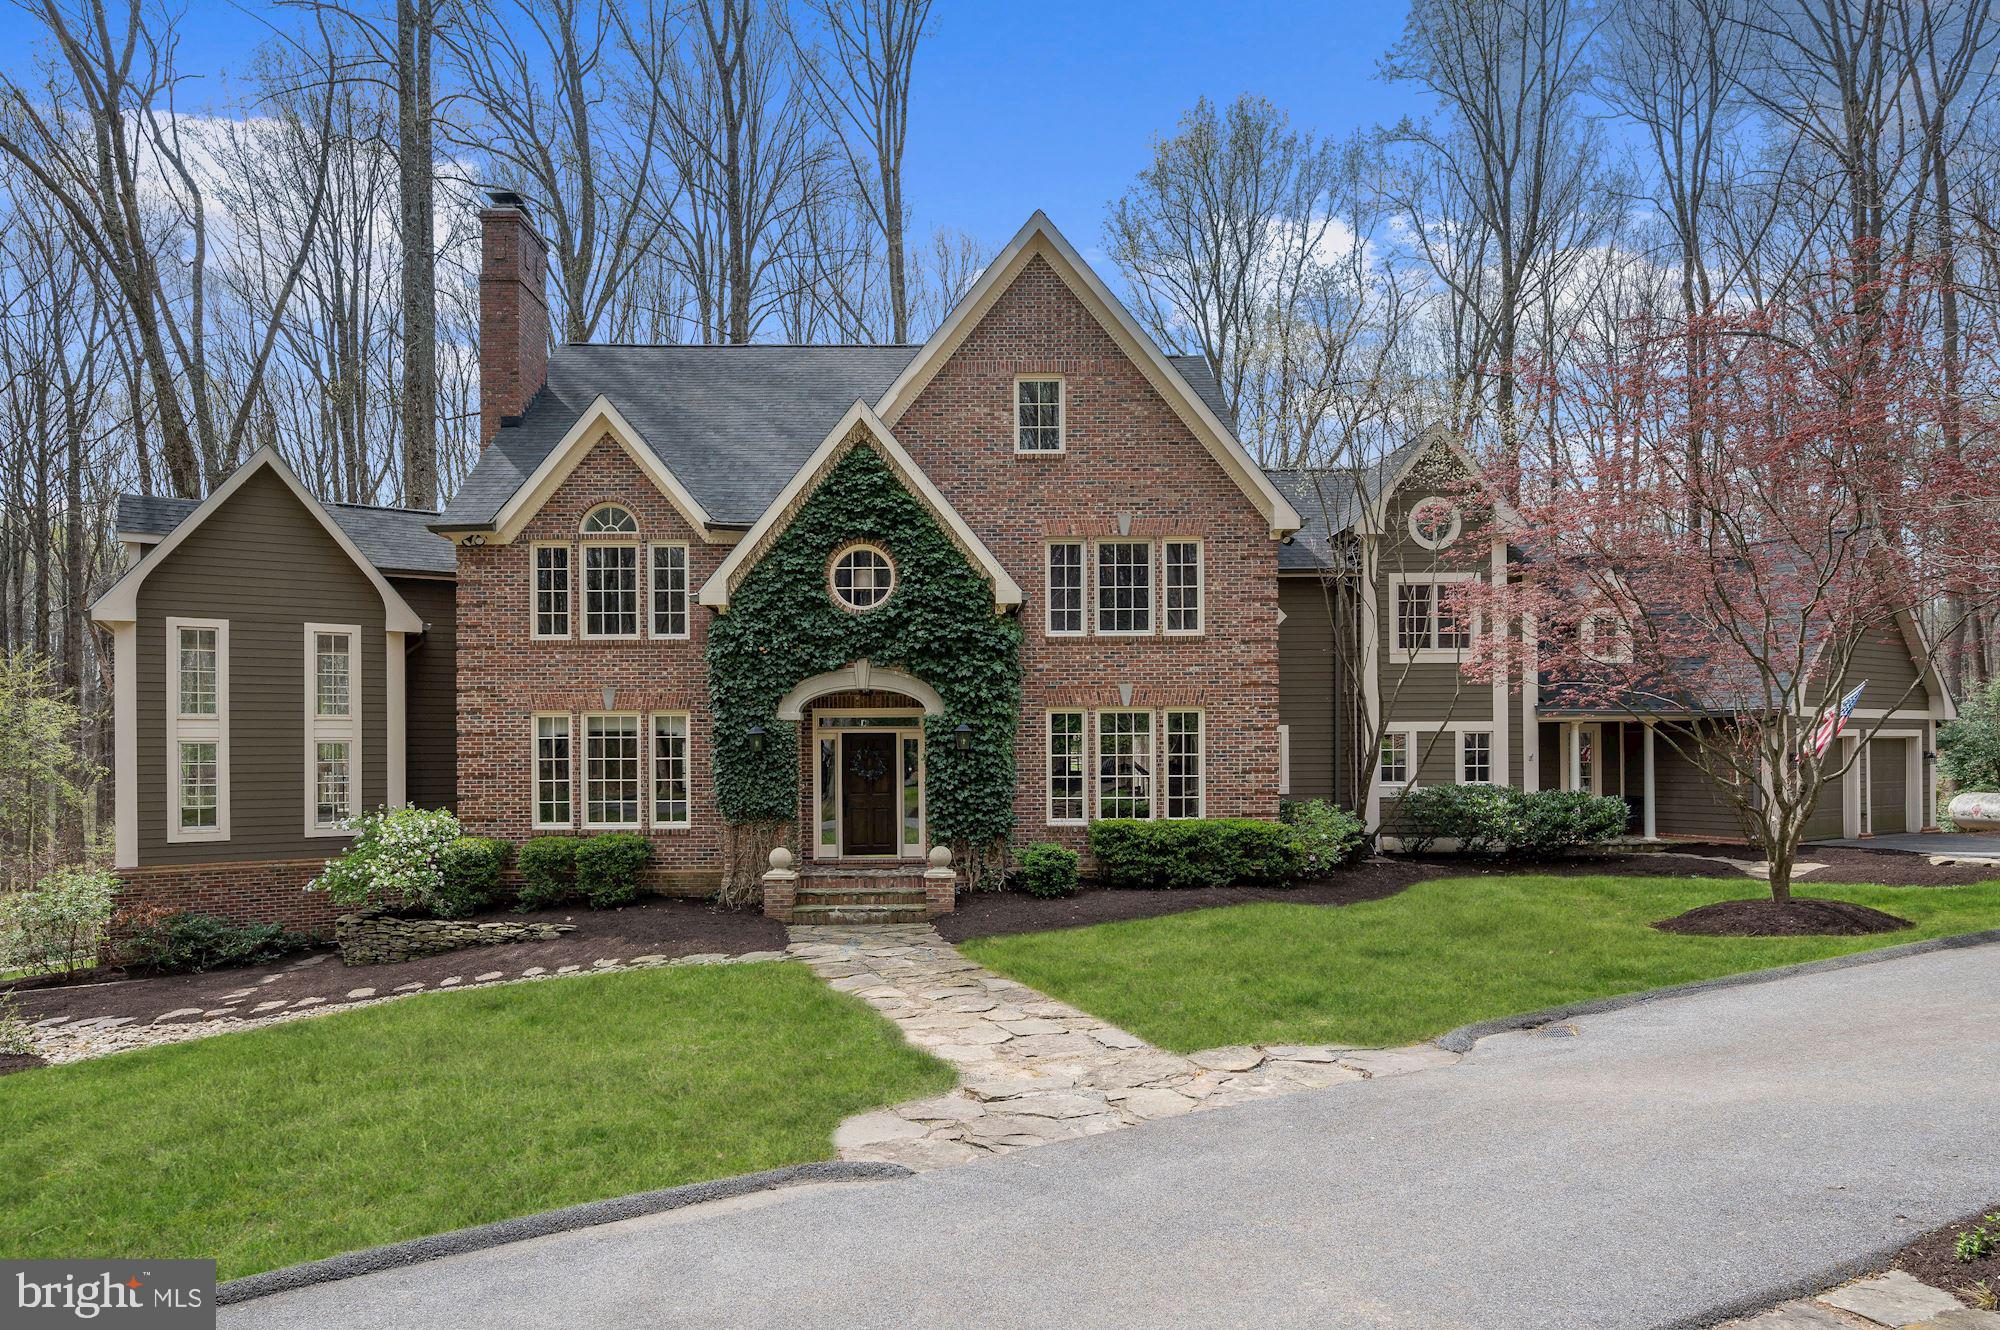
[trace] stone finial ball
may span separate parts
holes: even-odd
[[[950,867],[952,856],[952,852],[948,845],[936,845],[930,851],[928,857],[929,864],[935,869],[944,869]]]
[[[771,869],[777,871],[787,871],[791,869],[794,861],[793,853],[786,847],[781,845],[772,849],[769,855],[769,864]]]

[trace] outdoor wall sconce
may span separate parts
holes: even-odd
[[[973,732],[971,727],[968,723],[961,721],[955,728],[953,732],[955,747],[959,753],[965,753],[969,751]]]
[[[758,725],[752,725],[747,732],[751,750],[753,754],[760,754],[765,751],[767,740],[767,732],[764,726]]]

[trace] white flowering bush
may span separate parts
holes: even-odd
[[[74,865],[49,872],[31,889],[0,895],[0,971],[68,975],[96,966],[111,915],[118,885],[115,874],[101,868]]]
[[[442,915],[447,907],[444,856],[463,833],[459,821],[450,811],[395,807],[366,814],[345,824],[357,834],[347,851],[330,863],[306,888],[325,892],[337,905],[372,906]]]

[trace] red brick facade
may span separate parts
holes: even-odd
[[[292,930],[330,938],[335,909],[324,893],[305,891],[305,886],[324,868],[325,859],[266,860],[120,869],[119,912],[140,912],[157,908],[206,913],[240,923],[275,923]]]

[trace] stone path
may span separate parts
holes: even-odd
[[[1738,859],[1712,855],[1678,854],[1674,857],[1687,858],[1728,865],[1751,877],[1768,881],[1770,877],[1770,863],[1765,860]],[[1812,861],[1799,861],[1794,863],[1792,871],[1794,878],[1802,878],[1827,868],[1827,863]]]
[[[1878,1330],[1884,1326],[1904,1330],[2000,1330],[2000,1312],[1969,1309],[1949,1294],[1927,1284],[1902,1271],[1888,1271],[1823,1292],[1814,1298],[1794,1301],[1755,1316],[1729,1322],[1717,1330]]]
[[[928,923],[872,926],[793,926],[786,955],[802,961],[838,990],[857,995],[898,1025],[910,1041],[958,1068],[964,1083],[952,1093],[851,1117],[835,1133],[841,1158],[892,1162],[922,1170],[1296,1091],[1455,1063],[1459,1057],[1429,1044],[1388,1050],[1327,1046],[1226,1047],[1181,1057],[977,964],[950,947]]]
[[[770,950],[737,954],[707,953],[671,958],[661,955],[595,958],[588,966],[578,963],[555,967],[529,966],[518,971],[476,970],[476,964],[491,964],[491,950],[468,951],[467,975],[450,975],[433,984],[411,981],[384,992],[365,986],[354,987],[337,1003],[316,995],[288,1001],[258,999],[264,987],[291,973],[335,960],[332,953],[320,952],[265,973],[246,972],[242,987],[225,994],[214,1008],[185,1007],[156,1014],[111,1015],[82,1018],[56,1017],[32,1023],[29,1028],[35,1052],[52,1063],[75,1062],[142,1047],[182,1042],[386,1002],[428,991],[455,991],[491,985],[567,977],[579,973],[689,965],[744,963],[780,960],[784,953]]]

